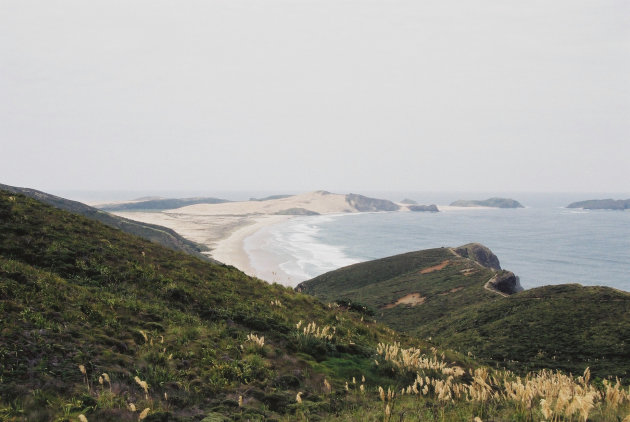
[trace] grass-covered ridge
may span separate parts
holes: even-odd
[[[412,252],[372,261],[356,264],[327,273],[300,284],[297,289],[328,301],[343,300],[364,305],[374,313],[377,319],[384,322],[398,330],[410,332],[423,325],[428,325],[451,314],[454,309],[460,309],[471,305],[499,300],[502,296],[483,286],[503,271],[483,266],[471,259],[460,256],[449,248],[437,248],[422,251]]]
[[[543,397],[556,412],[576,417],[585,409],[591,420],[615,420],[628,414],[628,391],[619,386],[595,384],[564,377],[545,383],[552,375],[538,374],[522,380],[512,374],[485,368],[464,354],[435,348],[431,344],[400,334],[374,322],[366,310],[353,304],[331,305],[278,285],[270,285],[245,275],[235,268],[204,262],[192,256],[170,250],[71,213],[61,211],[21,195],[0,191],[0,421],[77,421],[81,414],[90,421],[147,421],[306,420],[407,421],[430,420],[543,420],[547,408],[539,404]],[[562,389],[546,390],[545,385],[563,385]],[[563,410],[562,400],[571,407]]]
[[[585,287],[577,285],[547,286],[507,295],[500,295],[488,290],[488,281],[505,273],[481,266],[470,260],[453,254],[461,249],[438,248],[404,254],[350,266],[321,275],[298,286],[303,291],[329,301],[341,299],[352,303],[365,305],[374,312],[375,318],[398,330],[422,338],[429,338],[441,345],[474,355],[486,363],[520,372],[549,368],[581,373],[589,366],[594,375],[600,377],[617,376],[630,383],[630,312],[630,293],[604,287]]]

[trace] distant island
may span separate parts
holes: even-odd
[[[454,202],[450,204],[451,206],[462,207],[482,207],[505,208],[524,208],[522,204],[515,200],[507,198],[495,198],[497,197],[484,200],[459,200]]]
[[[418,204],[417,201],[410,199],[406,198],[399,202],[402,204],[409,205],[416,205]]]
[[[599,209],[610,210],[625,210],[630,209],[630,199],[623,200],[605,199],[600,200],[588,200],[576,202],[569,204],[566,208],[579,208],[593,210]]]

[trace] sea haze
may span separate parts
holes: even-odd
[[[545,204],[519,209],[465,209],[449,210],[438,213],[407,213],[400,212],[333,215],[296,218],[253,235],[249,240],[259,239],[255,242],[245,241],[245,248],[253,259],[252,265],[256,266],[255,255],[248,247],[263,237],[266,251],[275,255],[281,263],[280,268],[291,276],[292,281],[308,279],[328,271],[350,264],[416,250],[446,246],[457,246],[471,242],[479,242],[487,246],[499,257],[502,267],[518,274],[525,289],[548,284],[577,283],[588,285],[603,285],[630,291],[630,212],[616,211],[590,211],[569,209]]]

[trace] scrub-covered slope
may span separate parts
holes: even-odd
[[[473,354],[511,369],[523,371],[551,368],[577,373],[589,367],[593,374],[602,377],[617,376],[630,383],[630,293],[606,287],[596,287],[569,284],[535,288],[492,302],[469,307],[433,323],[413,330],[417,335],[430,336],[443,345],[469,351]]]
[[[493,287],[496,280],[512,279],[516,287],[518,282],[512,273],[491,267],[486,263],[491,255],[498,266],[498,261],[488,249],[478,244],[457,248],[462,252],[475,251],[479,253],[468,258],[450,248],[438,248],[408,253],[372,261],[356,264],[333,271],[304,282],[297,286],[297,290],[314,295],[324,300],[345,300],[367,306],[382,321],[396,329],[411,332],[422,326],[449,315],[456,309],[482,302],[490,302],[500,299],[506,293],[498,291]]]
[[[523,291],[513,273],[499,269],[498,259],[487,249],[476,243],[453,249],[443,248],[419,251],[353,265],[324,274],[299,285],[297,289],[326,300],[341,300],[370,309],[377,319],[400,331],[422,338],[429,338],[441,345],[474,355],[485,362],[525,373],[529,370],[546,368],[559,369],[579,373],[590,367],[593,374],[602,377],[611,375],[630,380],[630,306],[630,294],[606,287],[585,287],[578,285],[547,286]]]

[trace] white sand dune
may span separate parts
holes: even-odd
[[[324,191],[316,191],[297,195],[285,198],[262,201],[231,202],[218,204],[199,204],[187,206],[174,210],[166,211],[166,213],[204,215],[263,215],[276,214],[287,210],[299,208],[316,213],[323,214],[353,212],[358,212],[357,209],[347,202],[346,195],[329,193]]]

